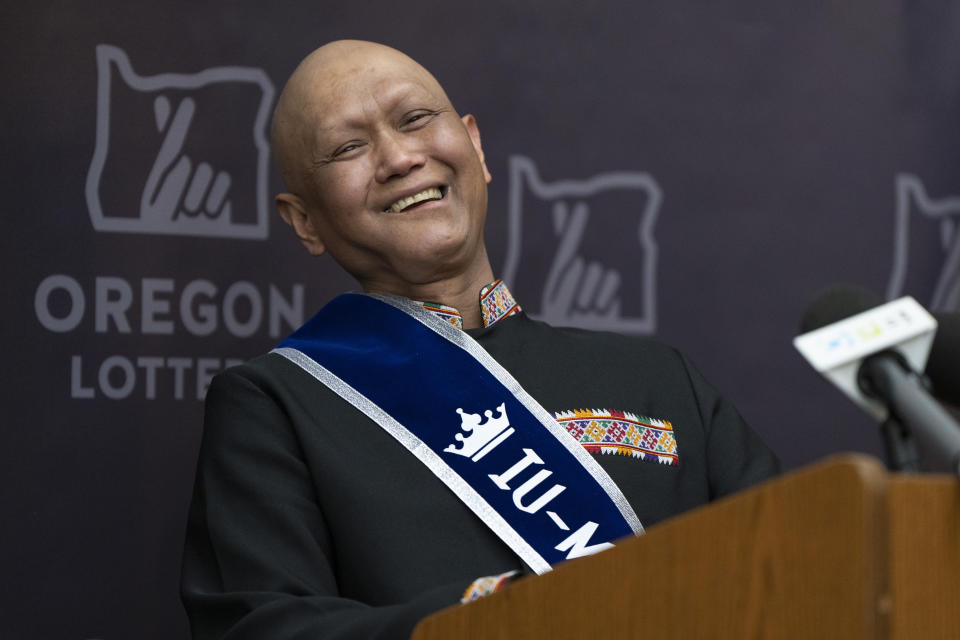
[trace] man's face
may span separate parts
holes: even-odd
[[[488,264],[482,238],[489,178],[483,159],[475,123],[472,116],[458,117],[441,88],[422,68],[402,56],[362,57],[325,69],[307,89],[303,133],[309,157],[304,159],[300,193],[305,214],[319,241],[312,247],[305,242],[313,253],[329,252],[339,264],[359,280],[366,290],[403,294],[412,285],[426,284],[477,268],[478,261]]]

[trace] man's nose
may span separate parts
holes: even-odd
[[[426,161],[425,154],[413,136],[397,131],[383,132],[378,141],[379,160],[376,173],[376,179],[380,182],[386,182],[392,178],[405,176],[413,170],[424,165]]]

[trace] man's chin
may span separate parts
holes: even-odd
[[[483,254],[474,247],[467,247],[461,244],[457,246],[434,247],[432,251],[408,255],[394,263],[393,269],[398,281],[406,285],[416,287],[446,281],[468,278],[478,270],[477,265],[483,261]]]

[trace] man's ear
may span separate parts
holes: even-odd
[[[492,179],[485,163],[484,154],[482,149],[479,131],[475,117],[471,114],[465,114],[461,119],[466,128],[479,159],[483,170],[485,180],[488,185]]]
[[[319,256],[325,252],[325,245],[306,210],[305,204],[301,198],[291,193],[280,193],[275,198],[275,205],[280,215],[287,224],[292,227],[295,233],[311,255]]]

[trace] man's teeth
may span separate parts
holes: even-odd
[[[389,207],[388,211],[395,213],[399,212],[417,203],[427,200],[438,200],[442,198],[442,193],[440,188],[430,188],[408,197],[400,199]]]

